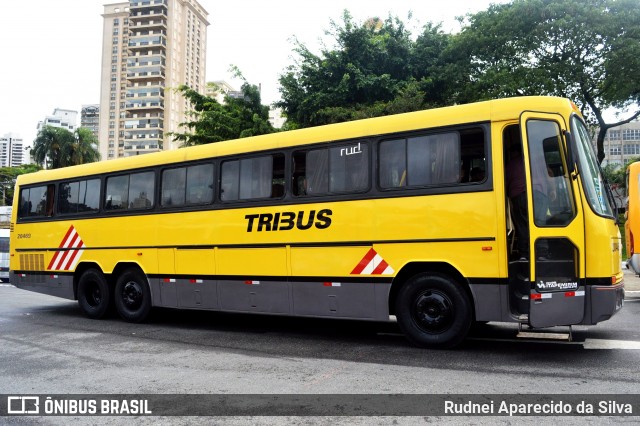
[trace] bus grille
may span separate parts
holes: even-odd
[[[20,254],[20,270],[27,271],[44,271],[44,254]]]

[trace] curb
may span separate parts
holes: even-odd
[[[638,298],[640,298],[640,291],[625,291],[625,299]]]

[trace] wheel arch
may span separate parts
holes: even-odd
[[[395,306],[398,293],[401,287],[413,276],[419,273],[438,273],[446,275],[453,279],[465,292],[469,299],[472,311],[473,318],[475,319],[475,300],[467,279],[462,275],[458,269],[446,262],[410,262],[402,267],[393,280],[389,295],[388,306],[390,315],[396,315]]]
[[[100,265],[95,262],[80,262],[77,266],[74,272],[73,279],[73,286],[74,300],[78,300],[78,284],[84,272],[90,269],[96,269],[102,273],[106,278],[108,283],[111,290],[113,290],[113,284],[108,275],[103,273],[104,272]]]
[[[138,263],[134,262],[118,262],[110,275],[113,277],[114,283],[117,278],[120,275],[127,269],[136,269],[148,279],[147,275],[143,269]]]

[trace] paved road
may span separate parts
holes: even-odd
[[[160,310],[154,311],[151,322],[144,324],[128,324],[116,318],[99,321],[87,319],[73,302],[20,290],[3,284],[0,292],[0,394],[210,393],[219,394],[248,393],[303,394],[364,393],[449,393],[494,394],[498,393],[619,394],[639,393],[640,381],[637,373],[640,362],[640,331],[636,323],[640,315],[640,298],[627,299],[624,309],[611,320],[594,327],[574,327],[574,342],[545,342],[516,339],[517,327],[510,324],[490,324],[478,330],[457,351],[418,350],[407,343],[393,324]],[[68,424],[70,419],[57,417],[44,419],[42,424]],[[326,419],[305,419],[304,423],[329,424]],[[274,418],[252,419],[251,423],[270,424]],[[156,424],[159,418],[150,417],[139,421]],[[247,419],[224,419],[246,425]],[[9,422],[23,424],[24,419],[11,418]],[[93,424],[112,424],[101,418]],[[367,418],[360,418],[361,424],[368,424]]]

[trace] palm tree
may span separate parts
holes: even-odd
[[[44,126],[38,133],[33,145],[31,153],[36,163],[43,166],[48,169],[53,169],[63,167],[66,165],[62,157],[62,153],[65,146],[73,142],[73,133],[65,129],[51,126]]]
[[[92,162],[99,161],[100,155],[97,149],[97,140],[90,130],[85,128],[78,128],[74,134],[66,129],[50,126],[44,126],[38,133],[32,148],[31,153],[35,161],[46,168],[51,169]]]
[[[68,165],[77,165],[86,163],[95,162],[100,160],[100,154],[97,148],[97,140],[93,133],[88,128],[81,127],[76,130],[74,139],[71,144],[66,145],[63,151],[63,155]]]

